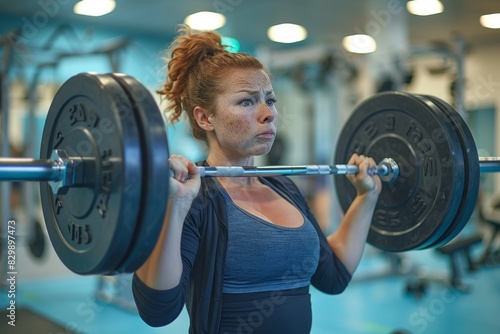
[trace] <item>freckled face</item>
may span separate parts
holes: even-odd
[[[275,139],[278,117],[275,105],[276,99],[270,79],[264,71],[255,69],[236,69],[229,72],[224,86],[224,91],[217,99],[215,114],[210,119],[213,127],[211,147],[217,146],[229,157],[238,159],[250,156],[261,155],[268,153]]]

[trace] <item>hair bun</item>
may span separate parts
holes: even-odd
[[[221,52],[225,51],[224,50],[223,48],[209,47],[205,47],[204,51],[201,58],[202,61],[208,58],[210,58]]]
[[[212,48],[207,48],[209,47],[205,48],[205,52],[206,56],[213,56],[216,52],[216,50]]]

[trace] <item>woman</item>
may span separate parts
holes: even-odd
[[[150,257],[134,275],[133,290],[137,307],[143,320],[151,326],[163,326],[175,320],[185,304],[190,317],[190,333],[309,333],[312,319],[309,289],[310,284],[327,293],[340,293],[345,289],[361,258],[381,183],[378,176],[368,176],[367,169],[376,166],[371,158],[353,155],[349,163],[358,165],[360,172],[349,178],[359,192],[336,232],[326,238],[294,183],[287,177],[258,177],[200,178],[196,165],[181,156],[172,156],[169,163],[176,174],[170,184],[169,201],[162,232]],[[228,53],[221,44],[220,36],[213,32],[195,33],[183,26],[170,49],[172,56],[168,64],[168,78],[161,92],[171,102],[172,120],[178,120],[183,111],[188,115],[194,136],[208,144],[208,156],[203,165],[254,165],[254,156],[268,153],[275,139],[278,119],[275,96],[269,75],[263,65],[251,55]]]

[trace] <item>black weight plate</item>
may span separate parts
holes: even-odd
[[[142,163],[143,169],[143,196],[141,197],[139,217],[135,237],[127,254],[118,268],[118,272],[132,272],[138,269],[145,261],[153,249],[160,234],[163,224],[168,196],[168,175],[165,171],[169,170],[168,159],[169,155],[165,124],[163,117],[153,97],[147,89],[133,77],[122,74],[110,74],[122,87],[127,94],[133,105],[141,138],[143,159]]]
[[[469,220],[476,206],[480,183],[480,166],[478,152],[474,139],[470,130],[466,123],[459,113],[450,105],[444,101],[436,97],[430,96],[423,96],[438,106],[448,118],[452,126],[456,132],[462,148],[464,159],[464,189],[460,204],[455,217],[451,225],[441,237],[433,243],[430,247],[439,247],[448,243],[463,229]]]
[[[141,150],[139,133],[131,104],[121,87],[115,80],[103,75],[81,73],[67,80],[56,93],[49,110],[43,132],[40,156],[44,159],[49,159],[54,148],[65,149],[70,157],[80,156],[86,160],[84,173],[87,186],[69,188],[66,194],[54,195],[47,182],[40,183],[41,200],[47,230],[56,252],[61,260],[71,271],[84,275],[113,273],[124,256],[133,237],[138,216],[141,193]]]
[[[393,183],[385,183],[376,206],[367,240],[370,244],[381,249],[393,252],[425,248],[439,238],[447,230],[455,216],[463,190],[463,162],[462,151],[455,132],[446,117],[433,105],[427,105],[418,98],[402,92],[386,92],[371,97],[358,106],[344,126],[339,138],[335,158],[336,163],[347,162],[353,153],[368,155],[379,161],[385,158],[392,158],[398,163],[400,170],[399,178]],[[335,177],[336,189],[341,206],[345,212],[356,196],[355,189],[344,175]]]

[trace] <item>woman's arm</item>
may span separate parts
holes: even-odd
[[[192,215],[191,209],[184,221],[183,228],[181,245],[182,267],[182,274],[179,284],[169,290],[154,289],[147,285],[139,278],[137,274],[133,276],[132,287],[132,291],[139,315],[148,324],[153,327],[164,326],[175,320],[181,312],[185,304],[185,297],[188,289],[191,272],[196,257],[199,244],[199,231],[196,223],[200,220],[198,215]]]
[[[184,221],[189,211],[192,202],[199,190],[200,184],[200,178],[198,169],[195,164],[180,156],[170,157],[170,166],[176,175],[170,180],[169,189],[169,200],[163,226],[159,237],[155,247],[147,260],[136,272],[141,281],[149,287],[158,290],[168,290],[178,285],[181,277],[183,268],[181,254],[181,239]],[[186,179],[189,174],[190,179]]]
[[[357,195],[347,211],[342,222],[336,231],[327,237],[330,246],[336,255],[341,261],[352,276],[361,259],[378,197],[382,187],[381,182],[379,177],[375,175],[368,175],[367,169],[375,167],[376,165],[373,159],[355,154],[350,159],[349,164],[357,164],[359,167],[359,172],[355,175],[351,175],[347,176],[357,189]]]

